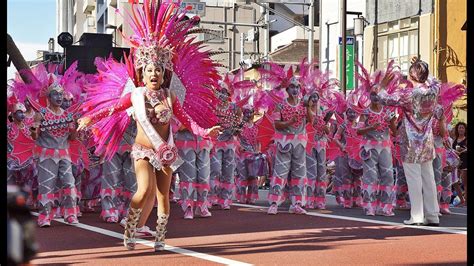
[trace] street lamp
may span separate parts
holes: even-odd
[[[54,52],[55,44],[54,45],[55,41],[54,38],[49,38],[48,45],[48,49],[50,53],[53,53]]]
[[[62,32],[62,33],[58,35],[58,42],[61,47],[65,48],[72,45],[73,43],[73,36],[68,32]]]
[[[360,63],[362,60],[362,55],[359,51],[359,47],[364,47],[361,45],[359,45],[359,37],[363,37],[366,19],[362,16],[359,15],[353,19],[354,23],[354,27],[355,45],[355,52],[357,60]],[[357,73],[359,72],[358,65],[357,63],[355,66],[355,72]],[[357,89],[358,85],[358,80],[356,77],[355,82],[355,86]]]
[[[355,36],[359,36],[363,35],[364,31],[365,23],[365,18],[363,16],[359,16],[355,18],[354,19],[354,34]]]

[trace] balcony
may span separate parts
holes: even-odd
[[[93,0],[84,0],[83,5],[83,13],[87,14],[91,14],[92,12],[95,8],[95,1]]]
[[[107,5],[108,7],[112,7],[117,8],[117,0],[107,0]]]
[[[116,26],[116,8],[112,7],[113,6],[108,6],[106,11],[107,13],[106,19],[107,17],[106,25],[109,25]]]

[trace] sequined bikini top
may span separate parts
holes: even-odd
[[[169,123],[172,115],[172,111],[170,107],[172,105],[168,101],[163,92],[163,90],[155,91],[146,89],[145,94],[145,103],[148,103],[153,108],[146,107],[146,114],[149,120],[152,124],[156,124],[165,125]]]

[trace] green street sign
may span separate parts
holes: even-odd
[[[352,37],[347,37],[346,42],[346,90],[350,90],[354,89],[354,38]],[[341,39],[343,38],[339,38],[339,64],[341,67],[342,63],[342,49]],[[339,76],[340,80],[342,80],[342,71],[340,71]]]

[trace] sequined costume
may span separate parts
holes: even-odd
[[[369,109],[364,114],[366,118],[365,123],[365,127],[377,122],[381,123],[378,127],[369,131],[364,135],[364,139],[362,144],[361,157],[363,161],[362,192],[362,205],[367,214],[372,214],[379,213],[385,215],[393,215],[393,204],[395,195],[393,190],[394,186],[393,167],[391,147],[391,142],[389,132],[389,121],[393,115],[386,107],[382,107],[382,109],[377,113]]]
[[[446,149],[444,145],[445,139],[447,142],[447,136],[441,136],[439,128],[439,120],[435,120],[433,125],[434,143],[436,155],[433,161],[433,167],[436,186],[440,211],[445,213],[449,213],[449,205],[451,201],[451,197],[452,193],[451,188],[451,178],[448,171],[443,170],[447,167],[446,161],[447,153]]]
[[[135,172],[130,154],[136,133],[136,123],[131,122],[124,135],[120,146],[118,150],[111,160],[104,161],[103,166],[103,176],[101,179],[101,191],[100,189],[101,206],[102,210],[100,215],[103,220],[110,223],[118,222],[127,215],[132,196],[136,191],[137,186]]]
[[[237,183],[236,196],[237,200],[242,203],[249,203],[254,204],[258,198],[258,177],[267,177],[269,173],[268,164],[266,159],[267,155],[260,152],[257,147],[258,143],[257,139],[258,129],[257,125],[253,121],[244,123],[239,139],[240,141],[240,149],[238,155],[237,169],[238,175],[236,182]]]
[[[312,126],[312,134],[308,134],[309,139],[306,148],[306,165],[308,182],[306,192],[306,204],[308,208],[325,209],[326,203],[326,192],[328,184],[328,178],[326,174],[326,150],[328,139],[325,130],[327,123],[324,119],[324,113],[315,116]]]
[[[429,79],[426,83],[418,84],[412,89],[402,94],[397,94],[393,95],[383,94],[382,97],[384,104],[388,105],[399,106],[403,113],[402,123],[399,131],[400,135],[400,152],[409,192],[411,207],[410,211],[411,217],[406,223],[439,223],[439,207],[433,169],[433,161],[436,155],[435,150],[433,130],[433,124],[435,119],[434,111],[439,91],[439,85],[435,80]]]
[[[307,182],[306,163],[306,146],[308,141],[305,128],[306,122],[307,110],[302,101],[298,101],[298,103],[294,105],[289,104],[287,100],[277,106],[273,114],[274,120],[285,121],[290,121],[294,116],[297,120],[294,124],[285,129],[281,130],[277,129],[274,138],[277,148],[274,161],[273,173],[270,179],[271,187],[268,196],[268,200],[270,204],[276,203],[278,207],[286,198],[284,191],[286,184],[289,188],[289,197],[293,206],[297,204],[304,205],[304,189]]]
[[[239,143],[236,134],[242,118],[237,115],[239,107],[233,103],[228,104],[224,103],[217,107],[216,114],[219,119],[219,124],[223,129],[223,133],[219,135],[217,139],[213,144],[213,150],[211,160],[211,165],[210,182],[212,194],[211,200],[224,208],[229,208],[230,204],[232,204],[232,200],[234,189],[234,183],[236,164],[236,151],[239,146]]]
[[[339,200],[341,205],[346,208],[351,208],[354,206],[362,207],[362,185],[361,181],[362,175],[362,161],[359,155],[361,141],[360,136],[357,135],[357,124],[350,121],[346,118],[344,122],[340,127],[341,129],[333,138],[340,141],[344,146],[346,153],[342,153],[334,159],[336,166],[334,179],[341,181],[338,183],[333,180],[334,189],[337,193],[336,197],[340,197]]]
[[[210,187],[209,183],[210,173],[210,151],[212,147],[212,141],[193,134],[187,130],[181,130],[176,133],[175,143],[178,149],[179,156],[183,159],[183,163],[177,170],[179,177],[179,193],[180,197],[179,201],[183,210],[185,213],[185,218],[194,218],[193,210],[199,216],[210,217],[210,212],[206,209],[210,206],[209,197],[209,193]]]
[[[101,65],[100,79],[85,105],[87,120],[98,117],[94,126],[97,130],[96,134],[99,152],[104,151],[105,159],[110,159],[117,149],[126,125],[130,122],[129,116],[131,112],[137,122],[137,137],[132,148],[131,156],[135,161],[142,159],[137,169],[149,169],[148,162],[155,173],[140,173],[140,178],[153,178],[160,170],[162,175],[171,179],[171,175],[184,161],[179,157],[170,125],[170,119],[174,116],[192,133],[199,136],[207,136],[208,130],[204,129],[213,127],[218,122],[214,113],[216,102],[212,94],[212,88],[217,85],[218,76],[216,63],[210,59],[211,53],[203,50],[203,42],[193,42],[191,34],[203,32],[197,28],[198,17],[187,19],[185,10],[180,8],[181,2],[144,0],[143,5],[133,2],[124,19],[125,24],[131,28],[131,34],[125,38],[132,48],[130,55],[123,64],[109,60]],[[138,187],[127,216],[124,235],[124,246],[130,250],[135,248],[136,243],[135,234],[140,216],[145,203],[145,196],[150,196],[150,189],[138,182]],[[169,216],[168,195],[165,200],[158,200],[159,203],[154,251],[165,250],[165,234]],[[160,80],[146,79],[161,70]],[[165,184],[156,184],[164,190],[167,194],[170,188]],[[145,80],[140,79],[136,73],[141,71]],[[161,97],[152,94],[165,92]],[[158,197],[160,192],[153,189]],[[171,75],[163,75],[165,71]],[[151,67],[150,73],[146,72]],[[151,104],[152,110],[148,109]]]

